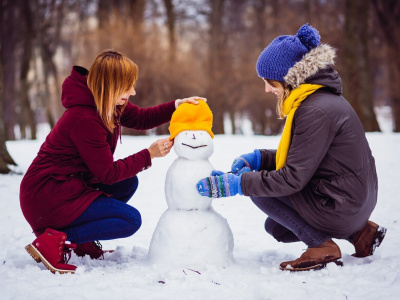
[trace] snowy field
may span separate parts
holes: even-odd
[[[399,190],[400,174],[400,135],[391,133],[368,133],[368,138],[376,161],[379,180],[379,200],[371,219],[389,229],[385,239],[374,255],[366,258],[355,258],[350,255],[355,251],[347,241],[335,240],[341,248],[344,266],[328,265],[324,270],[293,273],[279,270],[279,264],[283,261],[297,258],[306,247],[303,243],[285,244],[279,243],[264,232],[265,215],[254,206],[249,198],[241,196],[213,200],[213,208],[227,220],[234,235],[234,263],[225,268],[206,265],[200,274],[191,270],[190,264],[186,269],[173,269],[152,265],[147,262],[147,254],[154,229],[160,217],[167,207],[164,194],[164,184],[166,171],[176,157],[174,152],[165,158],[154,159],[152,168],[139,174],[139,189],[129,203],[137,208],[142,214],[143,224],[140,230],[130,238],[102,242],[104,249],[118,249],[113,253],[105,255],[105,260],[91,260],[87,257],[79,258],[73,255],[70,262],[78,266],[76,274],[53,275],[41,264],[37,264],[26,252],[24,247],[34,239],[31,229],[21,213],[19,205],[19,186],[23,175],[0,175],[0,291],[0,299],[217,299],[393,299],[398,299],[400,294],[400,195]],[[216,169],[228,171],[233,158],[241,154],[250,152],[255,148],[276,148],[280,137],[217,135],[214,140],[215,151],[210,160]],[[8,150],[19,165],[17,170],[25,172],[43,142],[43,137],[38,141],[15,141],[7,143]],[[147,147],[157,138],[153,136],[140,137],[124,137],[117,148],[116,158],[121,158]]]

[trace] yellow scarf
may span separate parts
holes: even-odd
[[[285,165],[287,158],[289,148],[291,141],[291,131],[294,114],[297,109],[304,100],[311,94],[323,86],[314,84],[301,84],[298,88],[292,90],[287,99],[284,100],[283,105],[283,112],[286,117],[286,121],[280,141],[276,154],[276,170],[281,169]]]

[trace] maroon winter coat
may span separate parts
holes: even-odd
[[[106,184],[112,184],[131,177],[151,166],[150,152],[146,149],[120,160],[114,161],[113,156],[121,129],[121,125],[127,127],[139,130],[144,130],[153,128],[169,121],[175,109],[174,101],[148,108],[140,108],[134,104],[128,103],[120,118],[120,123],[112,133],[106,128],[97,112],[93,96],[87,85],[87,76],[88,72],[85,68],[74,66],[71,74],[63,83],[61,101],[66,110],[46,139],[24,177],[20,187],[20,203],[23,214],[36,235],[40,234],[48,227],[56,229],[65,227],[81,215],[96,198],[100,196],[102,192],[91,187],[92,183],[100,182]]]

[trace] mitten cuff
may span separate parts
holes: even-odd
[[[242,175],[240,175],[238,179],[238,185],[237,183],[238,189],[238,193],[239,195],[243,195],[242,189],[241,186],[241,181]]]
[[[260,150],[256,149],[254,151],[256,159],[255,162],[255,169],[253,170],[258,171],[259,171],[261,166],[261,154]]]

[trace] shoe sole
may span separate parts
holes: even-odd
[[[42,255],[32,244],[30,244],[25,247],[26,250],[37,263],[38,263],[42,262],[46,267],[46,268],[54,274],[57,272],[61,274],[64,274],[69,273],[73,274],[76,272],[72,270],[65,270],[54,268]]]
[[[339,266],[343,266],[343,262],[339,259],[332,259],[334,260],[330,260],[323,263],[317,264],[316,265],[305,268],[285,268],[280,266],[280,268],[281,270],[297,272],[298,271],[304,271],[315,270],[319,270],[325,268],[328,263],[334,263]]]
[[[376,249],[376,248],[380,246],[386,234],[387,230],[387,228],[379,226],[376,233],[375,234],[374,239],[374,243],[373,243],[370,255],[373,255]]]

